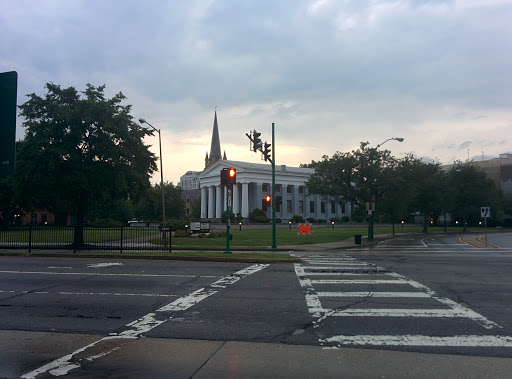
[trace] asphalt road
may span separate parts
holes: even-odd
[[[121,366],[142,360],[145,352],[155,359],[147,376],[158,377],[169,363],[168,355],[158,359],[162,351],[170,351],[186,363],[185,351],[192,348],[195,363],[183,364],[183,373],[173,366],[174,377],[200,377],[208,361],[229,347],[224,343],[252,343],[246,346],[265,346],[259,354],[274,346],[280,350],[293,349],[295,357],[309,348],[324,347],[319,356],[324,358],[336,348],[346,354],[352,347],[367,357],[375,351],[392,363],[386,352],[429,353],[440,362],[441,354],[463,357],[512,357],[512,243],[511,235],[488,235],[488,242],[503,248],[476,248],[459,240],[459,236],[394,238],[374,247],[335,251],[294,252],[304,260],[297,264],[254,264],[106,259],[0,257],[0,377],[7,377],[90,376],[144,377],[140,371],[123,371]],[[299,368],[303,362],[296,362],[288,371]],[[117,362],[114,369],[107,364]]]

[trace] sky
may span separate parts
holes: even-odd
[[[175,0],[72,0],[0,0],[0,72],[18,71],[18,104],[24,104],[29,93],[44,94],[47,82],[84,91],[87,83],[105,86],[109,98],[120,91],[126,96],[125,105],[131,104],[134,119],[144,118],[162,133],[164,180],[177,184],[181,175],[190,170],[201,171],[210,148],[214,114],[217,110],[221,147],[229,160],[263,163],[260,153],[252,152],[246,133],[257,129],[263,141],[271,142],[271,125],[275,122],[275,164],[294,166],[355,149],[364,141],[376,146],[391,137],[403,137],[404,142],[388,141],[383,147],[399,158],[409,153],[426,160],[449,164],[456,160],[481,160],[512,152],[512,0]],[[144,140],[159,157],[157,135]],[[24,137],[23,119],[17,118],[17,140]],[[161,176],[156,172],[151,181],[158,182]]]

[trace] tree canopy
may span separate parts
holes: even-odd
[[[130,114],[131,106],[121,104],[125,97],[121,92],[108,99],[104,94],[105,86],[95,86],[88,84],[86,90],[79,93],[74,87],[64,88],[48,82],[45,87],[47,92],[43,97],[33,93],[28,95],[29,100],[20,106],[20,115],[24,117],[23,125],[26,129],[25,138],[19,142],[14,182],[16,203],[26,208],[36,208],[69,212],[75,215],[77,224],[81,225],[86,217],[91,202],[107,198],[111,201],[118,199],[135,199],[150,187],[149,178],[156,169],[156,158],[143,141],[145,136],[153,135],[153,131],[134,123]]]
[[[464,227],[468,219],[477,220],[481,206],[491,206],[493,215],[503,215],[508,203],[507,198],[485,174],[472,162],[457,162],[448,170],[443,170],[439,164],[420,160],[411,155],[407,155],[400,159],[393,157],[389,151],[369,147],[367,142],[362,142],[359,149],[348,152],[336,152],[332,157],[324,156],[321,161],[300,165],[316,169],[306,183],[307,193],[318,194],[327,199],[332,199],[338,202],[350,202],[355,205],[356,215],[366,210],[366,205],[373,198],[376,204],[375,216],[378,220],[394,223],[407,218],[410,214],[419,213],[423,215],[424,231],[427,231],[428,219],[435,223],[441,214],[450,213],[455,217],[462,217]]]

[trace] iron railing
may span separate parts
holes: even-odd
[[[31,252],[36,250],[83,251],[117,251],[121,253],[125,251],[134,251],[171,252],[171,232],[157,227],[109,227],[65,226],[34,226],[18,226],[0,227],[0,249],[19,249]]]

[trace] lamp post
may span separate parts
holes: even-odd
[[[139,122],[142,124],[146,124],[148,125],[159,134],[159,141],[160,157],[160,161],[161,191],[162,212],[163,226],[165,229],[165,210],[164,189],[163,178],[162,157],[162,152],[161,137],[161,133],[160,129],[157,129],[148,122],[143,118],[139,118]]]
[[[373,205],[374,199],[374,195],[372,194],[373,190],[373,178],[372,176],[370,183],[370,200],[368,213],[369,213],[368,239],[368,241],[373,241],[374,234],[373,225],[373,215],[374,209]],[[393,137],[384,141],[376,146],[375,150],[376,150],[385,143],[391,140],[395,140],[399,142],[403,142],[405,138],[399,137]],[[372,154],[371,159],[371,164],[373,167],[373,154],[371,153]]]

